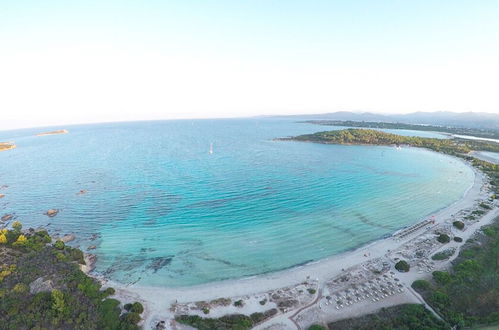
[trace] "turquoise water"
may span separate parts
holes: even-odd
[[[328,145],[277,141],[272,138],[316,132],[324,127],[279,119],[236,119],[230,120],[191,120],[90,125],[68,127],[71,134],[40,137],[32,136],[41,130],[0,131],[0,141],[15,140],[19,148],[0,154],[0,185],[10,186],[0,191],[7,196],[0,200],[0,213],[13,213],[28,226],[47,226],[55,233],[77,233],[75,244],[85,248],[96,244],[97,271],[119,282],[166,286],[183,286],[253,275],[283,269],[343,252],[384,236],[414,222],[459,199],[472,182],[473,172],[456,159],[425,150],[409,148]],[[49,219],[42,213],[51,208],[62,209],[58,216]],[[81,189],[88,190],[87,194],[77,195]],[[208,153],[212,142],[213,154]]]

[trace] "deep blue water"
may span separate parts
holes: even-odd
[[[98,257],[97,271],[121,282],[166,286],[182,286],[273,271],[336,254],[372,241],[410,224],[459,199],[472,182],[473,172],[456,159],[422,149],[408,148],[327,145],[307,143],[274,141],[273,138],[314,132],[333,128],[300,123],[284,119],[232,119],[228,120],[184,120],[71,126],[69,134],[39,137],[33,135],[41,130],[35,129],[0,132],[0,141],[15,141],[19,148],[0,153],[0,185],[10,186],[0,191],[7,196],[0,200],[0,214],[13,213],[27,226],[47,226],[55,233],[76,233],[77,239],[73,244],[86,248],[95,244]],[[63,210],[55,218],[49,218],[42,213],[51,208]],[[79,190],[89,190],[86,194],[78,195]],[[422,133],[404,131],[406,135]],[[214,153],[208,153],[212,142]]]

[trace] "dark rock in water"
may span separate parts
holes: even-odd
[[[92,241],[97,239],[101,237],[101,235],[97,233],[95,233],[88,239]]]
[[[61,210],[55,209],[50,209],[44,214],[50,217],[52,217],[56,216],[59,212]]]
[[[81,190],[76,194],[78,195],[82,195],[87,193],[89,191],[85,190]]]
[[[94,245],[92,245],[88,247],[87,250],[91,250],[96,249],[96,246]]]
[[[5,214],[5,215],[1,217],[1,221],[8,221],[12,219],[13,219],[14,215],[12,214]]]
[[[154,273],[155,273],[162,268],[168,265],[172,262],[173,256],[167,256],[165,257],[159,257],[153,258],[151,264],[146,268],[151,269],[152,269]]]
[[[154,219],[151,219],[144,222],[145,227],[146,226],[156,225],[157,223],[158,222]]]

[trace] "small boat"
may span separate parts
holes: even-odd
[[[210,145],[209,154],[213,154],[213,143],[210,143]]]

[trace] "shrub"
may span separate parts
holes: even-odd
[[[12,227],[15,231],[20,232],[22,230],[22,226],[21,222],[17,221],[15,221],[12,225]]]
[[[319,325],[313,324],[315,325],[311,325],[308,329],[309,330],[327,330],[327,328],[321,325]]]
[[[445,285],[451,282],[452,278],[450,274],[448,272],[440,271],[435,271],[431,274],[433,275],[433,279],[439,284],[441,285]]]
[[[453,226],[457,228],[458,229],[463,230],[465,225],[464,224],[462,221],[454,221],[453,224]]]
[[[267,301],[267,299],[262,299],[264,300],[259,301],[260,305],[265,305]]]
[[[494,229],[490,227],[487,227],[483,229],[483,233],[488,236],[494,236],[495,232],[495,230]]]
[[[454,241],[458,242],[462,242],[464,240],[460,237],[455,236],[454,239]]]
[[[312,294],[312,295],[316,293],[316,290],[311,288],[310,288],[306,290],[310,293],[308,294]]]
[[[64,242],[60,240],[57,240],[54,245],[55,248],[61,250],[63,250],[65,246]]]
[[[456,249],[448,249],[434,254],[431,258],[433,260],[445,260],[449,258],[454,254],[455,250]]]
[[[104,290],[104,294],[107,296],[114,295],[115,293],[115,289],[111,287],[109,287]]]
[[[431,285],[430,282],[429,282],[425,280],[417,280],[413,282],[411,286],[413,289],[420,290],[426,290],[430,289]]]
[[[245,306],[244,305],[244,304],[243,300],[238,300],[234,302],[234,306],[239,307]]]
[[[28,286],[22,283],[18,283],[12,288],[13,292],[18,293],[26,293],[28,290]]]
[[[142,304],[138,302],[134,302],[131,306],[130,310],[128,311],[133,312],[139,314],[143,313],[144,309],[143,305]]]
[[[440,234],[437,238],[437,241],[443,244],[450,242],[450,237],[448,235],[444,234]]]
[[[7,239],[6,235],[2,233],[1,235],[0,233],[0,244],[7,244]]]
[[[209,314],[210,311],[209,308],[203,308],[203,313],[205,314]]]
[[[408,272],[410,269],[410,265],[404,260],[399,260],[395,265],[395,269],[396,269],[400,272]]]
[[[479,206],[485,209],[492,209],[490,208],[492,207],[487,204],[483,202],[479,204]]]
[[[121,318],[124,323],[133,324],[138,324],[136,323],[140,322],[141,318],[139,314],[132,312],[127,313],[123,314]]]

